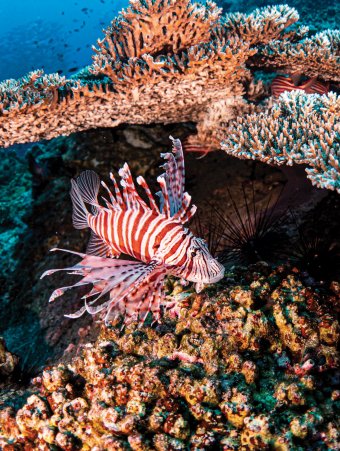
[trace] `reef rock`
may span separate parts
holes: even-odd
[[[332,314],[336,294],[321,294],[308,288],[301,282],[299,271],[279,266],[276,270],[254,268],[253,272],[228,274],[229,282],[207,290],[199,295],[182,292],[169,281],[169,290],[175,290],[177,298],[182,298],[178,306],[179,317],[175,319],[170,314],[157,326],[131,324],[122,331],[119,322],[103,328],[97,342],[83,346],[82,356],[75,357],[70,364],[46,368],[34,381],[34,391],[20,410],[3,409],[0,413],[0,444],[3,450],[25,449],[110,450],[197,450],[270,449],[287,450],[301,448],[334,450],[338,447],[335,422],[336,407],[339,397],[335,369],[337,362],[336,346],[339,335],[338,324]]]

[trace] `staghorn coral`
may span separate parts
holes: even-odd
[[[28,100],[24,96],[17,101],[14,92],[21,81],[4,82],[2,97],[6,99],[6,105],[0,112],[0,145],[6,147],[14,143],[35,141],[96,127],[112,127],[122,123],[165,123],[190,121],[210,124],[211,110],[218,110],[218,116],[235,116],[239,111],[240,98],[244,90],[241,82],[251,82],[251,75],[245,64],[257,51],[257,46],[267,44],[273,40],[282,40],[295,33],[286,29],[299,18],[296,10],[287,6],[265,8],[248,15],[235,15],[222,18],[221,12],[214,3],[208,1],[205,5],[187,0],[147,1],[135,1],[114,20],[95,50],[93,64],[82,70],[69,80],[59,80],[58,75],[44,76],[48,83],[35,87]],[[229,107],[235,97],[235,107]]]
[[[254,159],[271,164],[281,165],[306,164],[307,176],[313,184],[321,188],[326,188],[340,192],[340,130],[339,126],[340,98],[333,92],[322,96],[315,94],[309,95],[299,91],[294,91],[282,94],[277,103],[263,112],[251,114],[238,119],[236,124],[230,124],[225,133],[226,138],[222,141],[221,146],[228,154],[247,159]]]
[[[251,272],[228,274],[234,284],[228,287],[221,286],[204,294],[187,296],[175,284],[176,295],[182,295],[178,319],[168,318],[158,327],[129,325],[123,333],[117,323],[103,329],[96,343],[84,345],[82,356],[77,357],[67,366],[63,365],[47,368],[35,381],[35,391],[17,412],[7,408],[0,412],[0,444],[3,449],[48,449],[54,446],[64,450],[151,450],[250,449],[275,449],[286,450],[309,446],[313,449],[337,449],[334,415],[339,394],[334,375],[338,325],[326,304],[334,301],[332,296],[319,294],[303,285],[298,270],[282,267],[272,270],[259,266]],[[298,338],[302,344],[298,350],[293,349]],[[290,304],[298,309],[288,310]],[[169,290],[174,285],[169,279]],[[334,358],[323,358],[327,354]]]

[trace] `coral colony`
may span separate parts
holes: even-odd
[[[219,210],[217,189],[211,204],[211,215],[194,216],[196,209],[185,189],[184,155],[180,139],[173,139],[173,151],[162,154],[164,172],[156,178],[159,191],[154,191],[153,172],[132,180],[130,159],[119,170],[119,181],[111,174],[111,188],[92,170],[82,170],[100,165],[99,160],[64,171],[71,180],[72,218],[79,240],[86,240],[82,228],[92,231],[85,253],[66,233],[46,238],[55,251],[71,243],[69,253],[82,258],[78,263],[65,264],[68,254],[54,253],[59,268],[46,271],[44,275],[54,274],[53,285],[64,282],[64,270],[74,277],[70,285],[54,290],[51,301],[65,293],[73,310],[65,321],[74,325],[91,318],[90,330],[100,329],[98,336],[82,345],[70,343],[63,357],[56,357],[50,366],[36,372],[32,383],[17,395],[18,358],[0,336],[0,449],[6,451],[24,450],[105,451],[175,451],[338,450],[340,441],[336,423],[340,398],[338,365],[339,325],[337,315],[340,292],[340,282],[333,279],[339,260],[338,248],[331,235],[321,256],[321,245],[300,233],[302,246],[296,245],[295,254],[302,253],[309,263],[322,262],[322,268],[309,272],[292,264],[293,256],[271,263],[281,251],[280,242],[282,218],[269,199],[263,209],[257,201],[255,180],[250,201],[245,187],[238,199],[230,195],[232,217]],[[76,142],[71,133],[126,124],[162,124],[195,123],[198,130],[183,141],[184,151],[204,154],[219,149],[233,157],[275,165],[304,165],[308,180],[335,205],[340,192],[339,65],[340,31],[325,30],[313,35],[307,27],[300,24],[297,10],[287,5],[261,7],[250,13],[223,14],[215,3],[184,0],[133,0],[112,22],[94,48],[93,63],[69,78],[36,70],[19,79],[0,82],[0,147],[55,138],[65,148],[54,167],[67,160],[66,148]],[[49,182],[52,171],[47,162],[37,162],[32,152],[29,156],[31,174],[39,176],[43,188],[52,186],[52,199],[44,194],[54,209],[60,186]],[[9,153],[14,168],[19,168],[18,158]],[[221,155],[240,164],[251,164]],[[327,272],[327,259],[334,268]],[[245,204],[245,214],[237,203]],[[6,381],[5,396],[1,383]],[[66,355],[74,347],[74,356]]]
[[[340,34],[339,30],[327,30],[308,37],[308,27],[295,25],[300,17],[295,9],[285,5],[260,8],[249,14],[228,14],[222,17],[221,10],[211,1],[205,5],[184,0],[146,1],[133,1],[105,31],[104,39],[98,41],[92,63],[70,79],[55,74],[47,75],[38,70],[18,80],[9,80],[0,84],[0,146],[8,146],[15,143],[30,142],[97,127],[112,127],[124,123],[143,124],[158,123],[174,123],[192,121],[197,123],[198,134],[187,145],[204,144],[204,148],[219,148],[221,141],[233,131],[233,119],[249,113],[243,120],[252,120],[252,114],[277,115],[282,102],[288,119],[315,122],[312,140],[316,139],[314,152],[302,147],[298,152],[283,143],[275,151],[278,158],[271,161],[275,163],[288,152],[292,163],[310,162],[314,154],[321,164],[309,172],[309,178],[319,186],[338,190],[339,180],[339,96],[333,93],[311,98],[308,89],[286,100],[278,100],[279,106],[258,105],[255,109],[254,102],[246,101],[247,97],[255,98],[263,95],[263,86],[254,79],[251,70],[261,69],[282,71],[295,77],[302,76],[316,79],[310,84],[316,88],[310,92],[328,92],[321,84],[339,84],[339,56]],[[227,152],[244,158],[245,150],[235,151],[235,145],[222,145]],[[266,161],[265,149],[259,148],[251,156]],[[313,136],[323,132],[318,127],[326,128],[326,136]]]

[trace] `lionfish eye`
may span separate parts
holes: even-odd
[[[191,256],[194,257],[197,255],[197,250],[195,249],[194,248],[191,252]]]

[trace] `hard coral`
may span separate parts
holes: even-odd
[[[7,409],[0,412],[0,444],[3,449],[47,449],[54,446],[66,450],[186,450],[217,449],[226,450],[247,449],[251,450],[276,448],[285,450],[308,446],[317,449],[337,450],[334,432],[335,403],[339,396],[334,375],[334,359],[338,337],[337,323],[325,303],[329,299],[305,287],[300,280],[297,270],[281,267],[271,271],[258,269],[252,273],[236,273],[230,276],[239,281],[237,286],[221,287],[216,291],[184,298],[179,308],[180,316],[177,320],[170,316],[156,328],[131,324],[122,332],[114,324],[103,329],[97,343],[84,346],[83,356],[74,358],[70,365],[47,368],[35,382],[36,392],[17,413]]]
[[[280,165],[307,164],[307,176],[313,184],[321,188],[326,188],[340,192],[340,126],[339,122],[340,98],[333,92],[322,96],[315,94],[309,95],[299,91],[282,93],[277,103],[265,111],[244,116],[238,119],[236,124],[231,124],[226,131],[224,140],[221,145],[228,154],[247,159],[256,159],[271,164]]]
[[[253,59],[253,64],[258,67],[272,67],[276,69],[284,69],[286,73],[297,74],[303,74],[309,77],[317,77],[325,81],[340,82],[339,70],[340,58],[340,30],[326,30],[309,37],[304,36],[296,42],[292,42],[288,39],[280,40],[274,40],[264,47]]]
[[[133,1],[128,9],[120,14],[106,31],[104,39],[99,41],[93,63],[70,79],[59,79],[56,74],[49,76],[53,82],[37,84],[30,96],[22,96],[16,101],[13,89],[21,85],[20,92],[25,91],[25,81],[3,82],[2,97],[6,101],[0,112],[0,145],[6,147],[14,143],[33,141],[96,127],[112,127],[122,123],[139,123],[204,121],[204,112],[211,115],[207,110],[217,103],[216,109],[222,114],[225,108],[227,115],[235,115],[237,108],[232,109],[233,97],[237,95],[236,106],[242,103],[238,97],[243,93],[242,81],[252,79],[246,64],[247,60],[258,51],[256,45],[265,44],[274,39],[282,40],[287,36],[286,30],[298,17],[297,12],[288,6],[264,8],[250,15],[232,16],[222,19],[220,11],[212,1],[204,4],[184,0],[148,1]],[[53,94],[51,101],[50,90]]]

